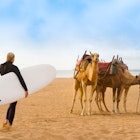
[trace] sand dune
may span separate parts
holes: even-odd
[[[139,86],[132,86],[130,89],[127,100],[127,107],[128,113],[124,113],[122,101],[121,100],[120,107],[121,113],[117,114],[107,113],[101,114],[98,110],[94,100],[92,104],[92,114],[94,115],[88,116],[80,116],[81,110],[79,100],[77,96],[73,114],[69,113],[71,106],[72,101],[73,85],[73,79],[69,78],[56,78],[52,83],[41,90],[25,99],[18,101],[15,119],[12,128],[8,131],[0,131],[0,140],[39,140],[37,139],[44,140],[123,140],[121,139],[129,140],[136,140],[140,139],[140,114],[136,112],[136,107],[139,94]],[[111,111],[112,107],[112,92],[110,88],[108,88],[106,94],[106,100],[107,106]],[[8,105],[0,106],[0,122],[1,126],[5,116]],[[140,111],[140,103],[139,105],[139,113]],[[93,98],[95,98],[95,94]]]

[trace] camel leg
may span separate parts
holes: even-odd
[[[91,106],[93,95],[95,91],[96,87],[94,84],[92,87],[91,85],[91,90],[89,100],[89,104],[88,115],[91,115]]]
[[[103,95],[102,97],[103,92],[99,92],[98,99],[98,101],[97,102],[100,109],[100,112],[103,112],[102,105],[101,106],[102,99]]]
[[[95,100],[96,104],[100,112],[101,112],[98,102],[98,99],[99,93],[96,89],[96,93]]]
[[[101,114],[103,112],[102,105],[101,107],[102,95],[102,91],[98,91],[97,95],[96,96],[96,100],[95,98],[97,106]]]
[[[85,82],[82,82],[82,86],[83,94],[83,108],[81,114],[82,116],[85,115],[86,108],[87,100],[87,93],[86,95],[87,86],[83,83]]]
[[[102,112],[103,111],[101,107],[101,96],[102,92],[100,87],[99,89],[98,85],[96,89],[96,94],[95,101],[100,112]]]
[[[102,107],[101,102],[102,102],[107,112],[109,112],[109,111],[105,103],[105,90],[107,89],[101,89],[103,90],[99,92],[98,100],[97,104],[98,102],[98,108],[100,108],[100,112],[104,112],[103,108]]]
[[[119,106],[120,101],[122,94],[123,90],[122,86],[121,88],[118,88],[117,97],[117,113],[120,113]]]
[[[78,89],[80,90],[80,95],[79,99],[80,99],[81,108],[83,109],[83,102],[82,101],[83,97],[83,93],[82,88]]]
[[[76,80],[75,79],[75,84],[74,88],[75,90],[73,94],[72,105],[70,112],[71,114],[73,111],[74,106],[77,93],[78,89],[80,85],[80,83]]]
[[[109,111],[105,103],[105,94],[106,88],[104,87],[101,88],[101,87],[98,89],[100,93],[98,99],[98,101],[100,109],[101,112],[105,112],[104,111],[102,107],[102,103],[101,105],[102,102],[107,112],[109,112]]]
[[[109,111],[105,103],[105,95],[106,87],[102,93],[102,102],[107,112],[109,112]]]
[[[119,108],[120,96],[120,88],[118,88],[117,93],[117,106],[116,110],[117,108],[117,113],[120,113]]]
[[[129,89],[130,88],[126,88],[125,90],[124,97],[124,106],[125,114],[127,112],[126,105],[127,96]]]
[[[113,108],[112,112],[115,113],[115,107],[116,95],[116,88],[113,88],[113,100],[112,98],[113,102]]]
[[[77,92],[76,89],[73,95],[72,106],[70,112],[71,114],[73,111],[74,105],[76,96],[77,94]]]

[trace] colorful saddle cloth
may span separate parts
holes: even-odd
[[[99,71],[100,72],[107,72],[105,71],[109,70],[111,63],[112,62],[100,62],[98,63]]]

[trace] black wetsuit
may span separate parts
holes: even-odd
[[[1,75],[2,75],[6,74],[10,72],[14,72],[17,76],[21,84],[25,91],[28,91],[27,87],[22,76],[21,75],[19,70],[17,66],[13,65],[12,62],[8,61],[9,62],[6,62],[0,65],[0,71]],[[11,103],[7,111],[6,119],[8,120],[11,125],[12,125],[15,113],[15,112],[17,101],[16,101],[12,103]],[[6,84],[5,87],[6,89]]]

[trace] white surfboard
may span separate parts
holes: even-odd
[[[42,64],[40,65],[33,66],[25,68],[24,68],[20,70],[21,74],[23,77],[28,89],[29,94],[35,93],[37,91],[46,86],[50,83],[52,82],[52,81],[56,76],[56,71],[54,67],[48,64]],[[21,84],[20,83],[18,78],[15,73],[11,72],[2,76],[0,76],[0,105],[10,103],[18,100],[25,97],[25,92]]]

